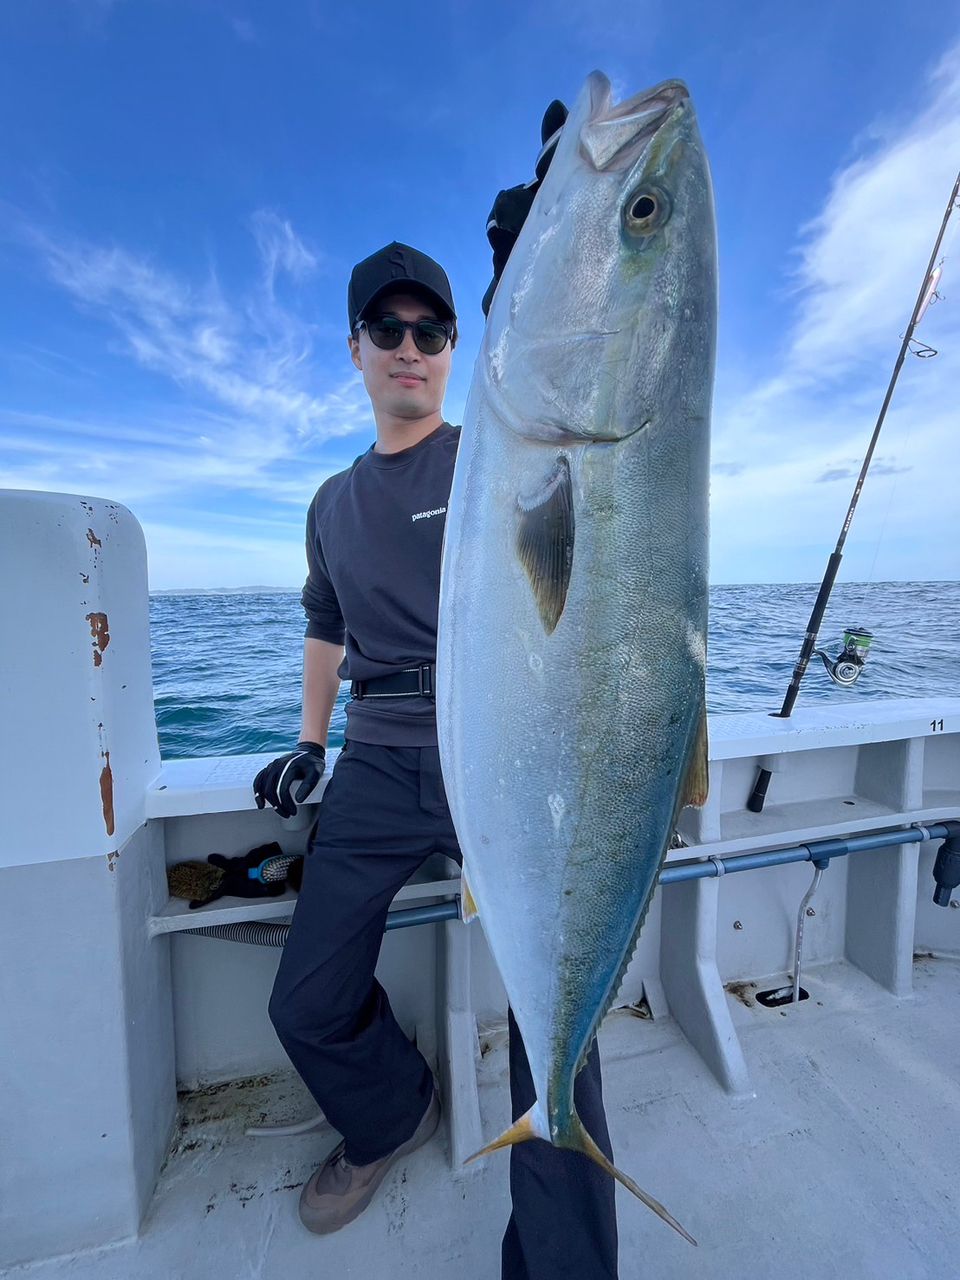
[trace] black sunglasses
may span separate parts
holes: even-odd
[[[374,346],[384,350],[393,350],[399,348],[408,329],[412,330],[415,345],[423,354],[438,355],[452,338],[453,325],[449,323],[435,320],[422,320],[415,322],[405,322],[393,316],[387,315],[369,320],[360,320],[356,327],[357,334],[365,327]]]

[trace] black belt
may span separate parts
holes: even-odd
[[[410,668],[394,674],[361,681],[355,680],[351,682],[350,691],[352,700],[362,700],[368,698],[385,698],[419,696],[433,699],[435,695],[435,667],[431,664],[425,664],[418,667]]]

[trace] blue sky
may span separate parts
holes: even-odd
[[[345,346],[345,290],[351,264],[394,237],[424,248],[448,268],[462,325],[445,411],[459,421],[483,324],[478,302],[490,276],[484,220],[497,190],[530,177],[543,107],[555,96],[571,101],[589,70],[605,70],[621,97],[674,75],[689,83],[712,165],[718,214],[722,306],[713,441],[712,580],[721,582],[816,580],[832,548],[960,158],[960,0],[925,6],[646,3],[347,5],[196,0],[13,0],[0,14],[0,487],[64,490],[123,501],[145,526],[153,588],[302,583],[304,510],[318,484],[373,441],[372,415]],[[907,362],[845,552],[846,580],[960,578],[953,488],[960,461],[960,212],[952,220],[939,300],[918,332],[940,355]]]

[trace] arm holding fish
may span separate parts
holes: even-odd
[[[567,107],[557,99],[548,106],[542,121],[541,130],[542,147],[536,163],[534,180],[499,192],[487,221],[487,236],[493,251],[493,278],[482,300],[483,313],[487,315],[498,282],[553,157],[562,127],[568,115]]]

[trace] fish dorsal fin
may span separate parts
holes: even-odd
[[[517,555],[530,581],[542,623],[548,635],[555,630],[565,605],[573,558],[575,527],[572,486],[569,462],[565,455],[559,454],[555,468],[540,490],[531,496],[518,496],[519,515],[516,538]]]
[[[688,765],[679,799],[679,806],[703,806],[706,802],[708,794],[709,778],[707,723],[705,703],[702,702],[694,745]]]
[[[479,911],[468,880],[466,869],[462,867],[461,874],[461,888],[460,892],[461,904],[461,917],[464,922],[469,922],[479,917]]]

